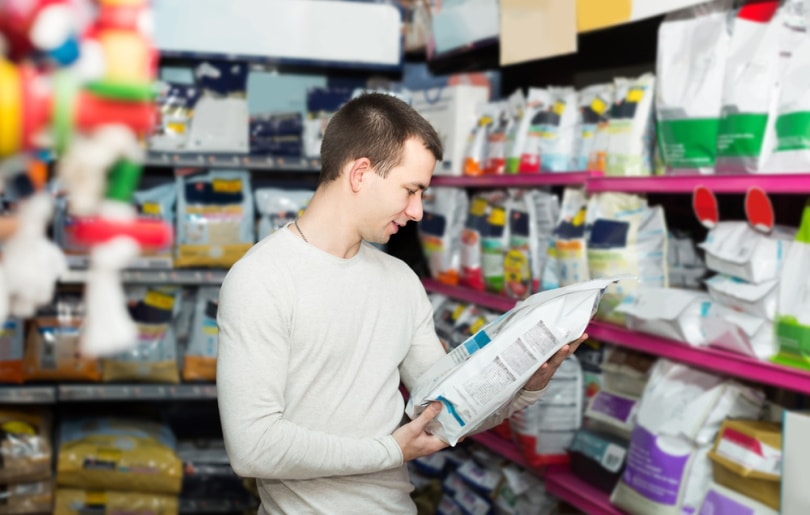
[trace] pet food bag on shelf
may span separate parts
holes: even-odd
[[[441,401],[444,407],[430,425],[429,431],[454,446],[460,439],[492,419],[492,425],[510,415],[506,410],[514,397],[536,370],[561,348],[582,335],[597,307],[605,288],[618,279],[600,279],[586,282],[533,295],[482,328],[425,372],[412,389],[406,411],[411,418],[416,417],[431,401]]]
[[[24,325],[22,321],[12,318],[8,318],[0,327],[0,383],[10,383],[19,384],[23,382]]]
[[[176,441],[169,426],[146,420],[103,417],[99,418],[75,418],[62,421],[59,436],[60,444],[57,465],[57,482],[59,486],[97,490],[108,490],[142,492],[161,494],[177,494],[181,491],[182,473],[182,463],[175,452]]]
[[[634,298],[627,298],[615,309],[625,315],[625,325],[631,330],[643,332],[686,343],[693,346],[702,346],[708,342],[702,330],[701,321],[707,314],[712,304],[711,298],[705,292],[672,288],[646,288],[639,291]]]
[[[586,215],[588,202],[584,188],[566,188],[563,192],[561,204],[559,211],[559,218],[553,231],[548,246],[548,253],[547,260],[542,272],[542,290],[549,290],[585,281],[590,278],[586,251],[587,233]]]
[[[765,400],[761,392],[727,379],[660,358],[654,366],[642,396],[627,458],[627,465],[621,480],[611,495],[611,503],[635,515],[657,514],[676,515],[695,512],[704,498],[711,476],[711,464],[707,456],[723,421],[727,418],[756,418]]]
[[[42,481],[6,484],[0,491],[0,515],[16,515],[49,513],[52,511],[54,486],[52,480],[48,479]]]
[[[257,188],[254,193],[256,208],[259,217],[256,230],[256,242],[272,233],[283,228],[288,224],[294,222],[307,206],[312,196],[313,192],[309,190],[289,190],[274,188]]]
[[[795,229],[777,226],[770,235],[765,235],[753,229],[747,222],[739,221],[721,222],[709,231],[705,239],[699,246],[705,251],[706,265],[711,270],[738,278],[756,284],[776,279],[782,266],[783,261],[788,254],[791,242],[795,236]]]
[[[431,276],[443,283],[453,285],[458,285],[461,265],[461,236],[467,215],[468,207],[468,199],[465,191],[457,188],[447,187],[431,187],[423,194],[423,216],[418,225],[418,236],[426,259]]]
[[[779,350],[774,359],[778,363],[810,370],[810,285],[807,272],[810,267],[810,201],[804,207],[799,228],[795,240],[788,250],[778,276],[778,296],[776,322],[776,336]]]
[[[729,18],[733,2],[729,0],[716,0],[670,13],[658,28],[656,105],[658,141],[663,159],[668,168],[712,175],[715,161],[719,120],[721,110],[725,62],[731,38]]]
[[[575,139],[572,166],[572,170],[604,170],[604,167],[590,166],[591,155],[596,156],[601,152],[604,164],[606,145],[607,141],[605,137],[610,107],[613,101],[614,87],[612,83],[590,85],[578,92],[578,101],[580,113],[580,118]],[[599,157],[594,157],[594,165],[599,161]]]
[[[525,458],[530,465],[540,467],[547,465],[550,459],[558,459],[564,455],[582,421],[584,394],[582,368],[576,356],[571,356],[563,362],[550,381],[546,391],[540,401],[514,413],[509,420],[512,435]]]
[[[180,267],[210,266],[215,267],[230,267],[254,244],[254,205],[249,172],[245,171],[211,170],[206,172],[177,178],[177,220],[175,266]]]
[[[86,490],[73,488],[60,488],[56,492],[53,510],[53,515],[84,515],[89,513],[108,514],[157,515],[177,515],[179,511],[179,500],[176,496],[161,494],[137,492],[109,491],[90,489]]]
[[[615,78],[616,94],[611,108],[608,131],[608,140],[606,174],[618,176],[650,176],[653,168],[654,126],[654,92],[656,77],[649,72],[635,79]]]
[[[219,287],[200,287],[197,292],[189,341],[184,355],[182,373],[184,381],[214,381],[216,377],[216,364],[218,327],[216,321],[218,306]]]
[[[168,225],[173,227],[175,223],[176,184],[169,183],[148,189],[136,191],[133,195],[133,203],[139,212],[139,217],[162,221]],[[135,262],[129,265],[130,268],[138,268],[142,266],[146,268],[172,268],[172,249],[170,245],[165,248],[155,249],[144,249],[141,257],[136,258]]]
[[[699,509],[696,515],[735,515],[739,514],[752,515],[779,515],[778,511],[774,510],[769,507],[735,491],[720,485],[715,482],[711,482]]]
[[[175,316],[179,311],[179,289],[175,287],[128,287],[126,291],[130,316],[136,324],[138,335],[137,345],[130,350],[102,359],[102,381],[107,382],[125,381],[163,383],[180,383],[177,360],[177,340],[175,335],[173,321]]]
[[[10,483],[32,482],[49,479],[52,474],[51,468],[52,458],[51,439],[51,418],[49,414],[43,411],[24,409],[1,409],[0,414],[0,465],[0,484],[4,485]]]

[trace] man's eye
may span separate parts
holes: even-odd
[[[416,190],[406,189],[406,191],[407,191],[409,195],[414,195],[416,192]]]

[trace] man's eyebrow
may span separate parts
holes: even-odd
[[[424,191],[427,189],[427,185],[417,182],[411,182],[413,183],[408,183],[408,185],[415,187],[422,191]]]

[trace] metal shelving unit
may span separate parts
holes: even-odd
[[[212,384],[178,384],[174,385],[154,384],[61,384],[56,387],[58,402],[111,401],[159,401],[182,400],[211,400],[216,399],[216,386]]]

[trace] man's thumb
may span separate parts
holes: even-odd
[[[441,402],[434,401],[422,411],[418,418],[423,427],[425,426],[438,415],[442,408]]]

